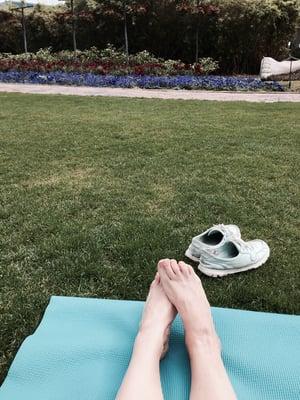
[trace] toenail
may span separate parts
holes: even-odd
[[[159,261],[159,265],[161,263],[165,263],[171,261],[167,258],[166,259],[162,259]]]

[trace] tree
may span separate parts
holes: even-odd
[[[177,7],[178,10],[191,16],[194,21],[195,27],[195,62],[198,63],[199,59],[199,32],[201,20],[202,16],[211,15],[215,14],[219,12],[219,8],[215,5],[211,4],[204,0],[182,0]]]
[[[98,8],[100,12],[105,16],[112,17],[119,20],[123,21],[124,33],[125,52],[128,59],[129,55],[129,51],[128,28],[128,19],[131,18],[134,25],[135,21],[135,18],[146,13],[148,8],[148,2],[144,0],[99,0],[98,4]]]
[[[75,9],[74,0],[67,0],[65,4],[67,4],[66,5],[70,11],[65,13],[64,13],[67,18],[70,17],[72,29],[72,37],[73,49],[75,53],[77,49],[76,30],[76,23],[77,17],[75,11]]]
[[[16,7],[11,9],[12,11],[16,11],[21,13],[22,32],[23,36],[24,50],[25,53],[27,53],[27,38],[26,29],[25,14],[24,10],[33,7],[33,5],[25,5],[25,4],[24,0],[22,0],[20,4]]]
[[[16,15],[11,12],[3,10],[0,10],[0,27],[1,25],[0,34],[0,52],[12,52],[16,53],[22,51],[21,40],[20,41],[22,29],[21,22],[19,15]]]

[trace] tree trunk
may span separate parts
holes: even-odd
[[[200,22],[200,18],[199,11],[200,13],[199,7],[202,1],[203,0],[197,0],[196,3],[195,7],[196,7],[196,38],[195,49],[195,62],[198,63],[199,59],[199,32]]]
[[[129,59],[129,52],[128,37],[127,20],[126,5],[124,1],[123,17],[124,19],[124,29],[125,47],[125,51],[127,58],[127,62]]]
[[[195,52],[195,62],[198,63],[199,59],[199,21],[197,21],[196,31],[196,35]]]
[[[75,53],[77,49],[76,36],[76,24],[74,10],[74,0],[71,0],[71,5],[72,23],[72,29],[73,47]]]
[[[26,30],[25,17],[24,12],[24,8],[22,8],[22,24],[23,36],[24,48],[24,52],[27,53],[27,43]]]

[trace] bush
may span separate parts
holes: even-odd
[[[217,56],[220,61],[220,66],[223,71],[249,72],[258,72],[260,62],[263,56],[270,56],[276,59],[281,59],[287,56],[288,52],[287,47],[288,42],[294,37],[298,12],[297,0],[219,0],[220,8],[220,13],[218,17],[218,25],[221,32],[218,36],[218,44]]]
[[[100,51],[94,47],[88,50],[73,52],[65,50],[57,53],[52,53],[51,48],[41,49],[35,53],[25,53],[17,55],[6,53],[0,53],[0,71],[6,72],[11,71],[31,71],[42,72],[63,71],[68,72],[91,73],[103,75],[111,74],[112,75],[157,75],[155,76],[184,74],[203,75],[214,72],[218,67],[218,62],[208,58],[200,59],[198,63],[190,64],[186,64],[180,61],[170,60],[165,61],[152,55],[148,51],[143,51],[129,57],[129,60],[124,52],[117,51],[111,44],[105,49]]]
[[[140,64],[155,64],[152,54],[159,58],[175,60],[179,59],[191,65],[195,60],[195,33],[198,25],[199,37],[199,56],[202,60],[201,66],[205,72],[203,58],[207,57],[219,60],[220,72],[225,73],[258,73],[262,56],[269,56],[280,59],[287,55],[287,42],[293,39],[298,13],[298,0],[202,0],[201,4],[206,4],[203,14],[196,15],[189,12],[182,12],[180,5],[184,0],[145,1],[146,11],[128,19],[129,48],[131,53],[139,53]],[[81,0],[77,7],[77,42],[80,49],[90,48],[87,58],[91,61],[100,57],[114,59],[119,63],[126,62],[126,56],[113,48],[107,47],[102,54],[94,46],[100,49],[106,47],[108,43],[113,43],[115,47],[121,49],[124,45],[124,30],[122,18],[117,19],[101,11],[102,0],[91,1]],[[55,52],[72,48],[71,20],[69,11],[63,7],[48,9],[39,6],[27,15],[28,48],[33,52],[51,45]],[[14,14],[1,12],[0,17],[0,51],[16,53],[20,51],[22,40],[20,17]],[[68,60],[70,55],[66,52],[65,56]],[[146,48],[149,52],[141,51]]]

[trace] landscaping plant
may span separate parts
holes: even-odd
[[[51,53],[51,48],[45,49],[41,49],[35,53],[30,53],[15,55],[7,53],[0,53],[0,71],[4,72],[15,71],[24,72],[28,71],[41,72],[51,72],[56,71],[86,73],[105,75],[109,74],[114,75],[153,75],[157,76],[168,75],[200,75],[212,73],[217,70],[218,64],[215,60],[208,58],[200,59],[198,63],[190,64],[184,63],[179,60],[165,60],[155,57],[147,51],[143,51],[128,57],[126,53],[116,50],[113,46],[109,46],[101,51],[94,47],[88,50],[75,52],[69,51],[63,51],[56,53]]]
[[[99,75],[88,73],[77,73],[55,72],[44,73],[34,72],[20,72],[13,71],[9,72],[0,72],[0,82],[9,82],[41,84],[55,84],[81,86],[104,87],[111,87],[132,88],[136,87],[146,89],[158,89],[163,88],[205,90],[231,90],[245,91],[262,90],[283,91],[283,87],[278,83],[274,81],[261,81],[260,79],[248,77],[202,76],[180,75],[169,76],[133,75],[118,76],[116,75]]]
[[[204,57],[208,57],[218,60],[221,74],[233,74],[231,73],[257,74],[263,55],[281,59],[287,56],[287,43],[293,39],[299,13],[299,2],[295,0],[154,0],[119,1],[115,0],[75,0],[75,4],[77,48],[83,50],[95,46],[101,49],[106,47],[108,43],[113,43],[116,48],[123,49],[125,54],[138,53],[145,49],[160,58],[175,60],[179,59],[189,64]],[[64,6],[49,8],[37,6],[26,14],[26,25],[29,51],[35,52],[40,48],[51,46],[55,52],[67,49],[73,49],[72,36],[72,27],[73,19],[68,7]],[[0,52],[19,53],[22,49],[22,34],[20,17],[8,10],[0,10]]]

